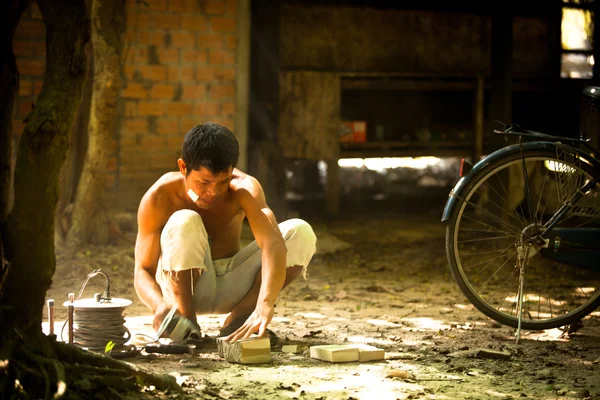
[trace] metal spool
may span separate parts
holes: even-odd
[[[114,343],[114,350],[120,350],[126,342],[130,339],[131,335],[129,331],[124,325],[125,320],[123,312],[126,307],[132,304],[131,300],[120,298],[113,298],[108,301],[98,301],[92,298],[76,300],[72,303],[68,301],[63,304],[66,306],[73,305],[74,309],[73,318],[73,343],[78,346],[84,348],[94,351],[105,351],[107,345],[110,341]]]
[[[69,333],[73,335],[69,337],[69,341],[81,348],[102,352],[118,352],[124,350],[131,350],[130,348],[124,349],[124,345],[131,337],[129,330],[125,327],[124,308],[131,305],[133,301],[122,298],[111,298],[110,293],[110,281],[107,275],[99,269],[89,273],[81,288],[76,301],[71,293],[69,301],[62,303],[72,311],[72,316],[65,323],[61,332],[61,337],[64,342],[62,335],[67,322],[71,322]],[[96,293],[93,298],[80,299],[89,279],[99,274],[105,275],[106,283],[104,294]]]

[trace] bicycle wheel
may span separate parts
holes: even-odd
[[[593,167],[580,160],[573,148],[556,143],[553,148],[526,149],[514,152],[490,163],[477,172],[459,193],[457,202],[449,215],[446,236],[446,250],[450,269],[462,292],[481,312],[502,324],[514,327],[518,325],[519,268],[517,264],[519,246],[529,237],[541,231],[544,224],[570,198],[572,194],[594,175]],[[567,325],[586,316],[600,306],[600,272],[569,265],[543,257],[544,250],[530,246],[525,272],[521,328],[531,330],[541,330]],[[562,218],[556,227],[600,227],[600,189],[597,184]]]

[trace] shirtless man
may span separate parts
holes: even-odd
[[[309,224],[299,219],[290,219],[279,224],[266,202],[264,193],[257,179],[236,169],[239,153],[237,140],[231,130],[216,124],[209,123],[193,127],[185,136],[181,156],[178,160],[179,171],[165,174],[154,183],[142,198],[138,211],[138,231],[135,248],[135,267],[134,284],[139,298],[154,314],[153,327],[157,329],[170,309],[175,306],[180,314],[197,325],[196,314],[228,314],[220,331],[220,336],[227,336],[225,340],[234,341],[247,338],[252,334],[264,335],[274,315],[274,305],[281,289],[291,283],[301,272],[306,279],[306,269],[316,250],[316,238]],[[246,217],[256,241],[240,249],[242,225]]]

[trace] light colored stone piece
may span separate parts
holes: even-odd
[[[268,337],[251,337],[251,338],[237,341],[234,343],[225,342],[222,338],[217,338],[217,346],[219,355],[227,360],[228,362],[244,364],[248,364],[267,363],[271,361],[271,354],[270,341]]]
[[[356,347],[357,347],[359,351],[359,362],[365,362],[377,360],[385,360],[385,350],[373,346],[362,344],[350,345]]]
[[[359,348],[349,345],[322,345],[320,346],[310,346],[310,357],[313,358],[331,362],[350,362],[359,360]]]
[[[297,345],[286,345],[282,346],[282,351],[284,353],[298,353],[299,351],[299,346]]]

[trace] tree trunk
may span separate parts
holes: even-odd
[[[83,168],[84,161],[88,146],[88,131],[94,75],[93,68],[88,68],[85,83],[83,90],[82,100],[70,132],[69,147],[66,158],[61,171],[59,179],[59,199],[56,212],[56,235],[57,243],[62,243],[66,238],[71,226],[71,220],[75,199],[76,191]],[[86,51],[88,65],[93,65],[92,52],[91,46],[87,46]]]
[[[12,151],[11,137],[12,133],[12,116],[15,99],[19,89],[19,75],[13,50],[13,39],[15,31],[24,10],[29,6],[30,0],[21,0],[19,1],[5,1],[0,4],[1,21],[0,26],[0,96],[2,107],[0,107],[0,299],[2,298],[4,285],[9,265],[4,256],[4,240],[5,226],[8,215]]]
[[[46,29],[46,67],[44,83],[36,104],[29,117],[19,144],[14,181],[15,201],[13,209],[8,218],[5,250],[11,265],[8,272],[4,296],[0,300],[0,304],[10,309],[5,313],[4,326],[18,330],[25,337],[35,338],[41,335],[42,312],[46,293],[55,270],[54,227],[55,210],[58,198],[58,177],[67,152],[69,132],[75,112],[79,105],[86,72],[85,47],[89,40],[89,17],[84,0],[38,0]]]
[[[110,158],[111,142],[116,126],[117,100],[121,84],[120,65],[122,46],[122,36],[125,25],[125,0],[94,0],[91,13],[93,58],[95,69],[90,116],[88,149],[77,192],[76,200],[72,215],[71,228],[67,238],[69,245],[77,245],[81,243],[108,244],[111,240],[110,225],[104,200],[104,195]]]

